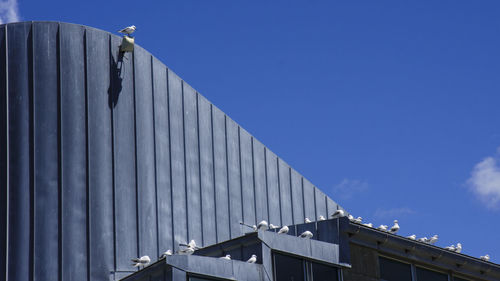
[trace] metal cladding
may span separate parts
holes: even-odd
[[[330,214],[339,206],[287,164],[140,46],[136,46],[133,53],[119,54],[120,37],[97,29],[72,24],[52,22],[25,22],[0,25],[0,275],[7,280],[108,280],[125,276],[134,270],[129,259],[147,254],[154,259],[167,249],[177,249],[179,244],[194,239],[198,244],[209,245],[242,235],[245,230],[239,223],[255,224],[263,219],[278,226],[302,223],[305,217],[312,219]]]

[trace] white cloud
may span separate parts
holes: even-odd
[[[19,21],[20,18],[18,12],[18,5],[17,0],[0,0],[0,24]]]
[[[467,183],[469,187],[478,197],[481,200],[485,203],[487,207],[494,208],[500,207],[500,167],[497,162],[499,159],[498,155],[495,157],[487,157],[477,164],[476,164],[471,173],[471,177],[468,179]],[[500,148],[496,151],[500,156]]]
[[[349,199],[355,195],[355,194],[360,193],[368,189],[368,183],[364,181],[355,179],[350,179],[344,178],[340,183],[333,186],[332,191],[335,196],[336,197],[345,200]]]
[[[407,207],[402,207],[400,208],[384,209],[380,209],[380,208],[375,211],[374,216],[378,218],[389,218],[393,219],[399,217],[399,216],[410,215],[415,213],[415,211]]]

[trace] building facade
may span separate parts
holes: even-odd
[[[240,224],[256,225],[261,219],[278,226],[287,225],[328,236],[317,221],[342,208],[144,49],[136,45],[133,52],[120,53],[121,37],[86,26],[55,22],[21,22],[0,26],[0,279],[15,280],[118,280],[128,276],[133,278],[156,269],[197,280],[203,274],[195,268],[215,259],[207,250],[247,238],[260,245],[274,239],[290,241],[290,245],[335,249],[319,257],[289,248],[268,248],[266,262],[250,265],[231,262],[231,273],[241,267],[239,279],[224,271],[213,271],[209,278],[251,280],[253,269],[272,281],[280,264],[274,257],[280,253],[287,262],[301,261],[304,278],[313,278],[315,270],[335,270],[337,278],[347,280],[379,280],[395,256],[409,267],[413,278],[418,275],[418,268],[425,259],[413,261],[412,250],[388,256],[379,246],[398,238],[372,241],[384,233],[347,222],[340,226],[339,220],[327,220],[332,237],[348,237],[342,241],[316,239],[308,240],[287,237],[273,233],[248,234],[249,228]],[[440,265],[450,277],[456,272],[472,280],[495,280],[499,269],[496,265],[468,258],[459,271]],[[167,249],[177,251],[191,239],[205,249],[194,255],[162,259],[137,273],[129,259],[147,255],[155,261]],[[445,254],[429,262],[436,265]],[[307,217],[314,223],[301,226]],[[341,260],[349,252],[350,261]],[[201,274],[189,275],[192,269]],[[431,251],[424,244],[423,252]]]

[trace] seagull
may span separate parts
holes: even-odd
[[[228,253],[226,256],[220,257],[220,259],[229,260],[231,260],[231,257]]]
[[[371,223],[365,223],[361,225],[363,225],[369,227],[373,227],[373,224]]]
[[[305,231],[301,234],[300,235],[299,237],[304,238],[312,238],[313,236],[313,234],[309,231],[305,230],[307,231]]]
[[[166,258],[164,257],[169,256],[173,255],[172,249],[171,251],[170,249],[166,251],[159,257],[162,258]]]
[[[280,227],[272,224],[269,224],[269,228],[272,230],[277,229]]]
[[[247,261],[247,263],[256,263],[257,259],[257,257],[254,253]]]
[[[192,255],[194,253],[195,249],[191,247],[190,248],[189,246],[184,249],[178,251],[178,254],[183,255]]]
[[[381,225],[376,229],[378,229],[382,231],[387,231],[388,226],[386,225]]]
[[[311,223],[312,221],[310,219],[306,217],[304,221],[306,223]]]
[[[427,237],[423,237],[416,240],[423,243],[427,243],[425,242],[429,239]]]
[[[438,235],[437,234],[433,236],[426,241],[428,243],[432,245],[436,243],[438,239]]]
[[[398,220],[394,220],[394,225],[390,228],[389,232],[393,234],[396,234],[400,228],[399,223],[398,225]]]
[[[480,256],[480,259],[484,261],[489,261],[490,257],[487,253],[486,255],[482,256]]]
[[[362,223],[362,217],[358,217],[352,220],[354,221],[352,222],[360,224]]]
[[[349,220],[353,221],[354,219],[354,217],[353,216],[349,214],[348,217]]]
[[[190,247],[194,249],[199,249],[199,247],[197,247],[195,240],[191,240],[188,245]]]
[[[461,243],[457,243],[457,244],[455,248],[455,252],[457,253],[461,253],[462,249],[462,247]]]
[[[257,225],[257,230],[266,230],[268,229],[268,225],[267,221],[263,220]]]
[[[451,245],[444,248],[445,249],[451,251],[455,251],[456,249],[454,245]]]
[[[323,221],[327,219],[324,217],[324,216],[320,215],[319,217],[319,221]]]
[[[289,230],[288,225],[287,227],[286,225],[282,227],[278,232],[278,234],[284,234],[288,233]]]
[[[134,262],[134,267],[146,266],[147,265],[150,263],[150,259],[149,256],[146,255],[139,258],[134,258],[130,260],[133,262]]]
[[[339,217],[343,217],[345,216],[345,212],[343,210],[339,209],[340,210],[336,210],[332,215],[333,218]]]
[[[255,225],[250,225],[243,222],[240,222],[240,224],[248,227],[253,229],[253,231],[257,231],[257,226]]]
[[[416,240],[416,235],[414,234],[412,235],[405,237],[409,239],[412,240]]]
[[[134,25],[130,26],[129,26],[123,29],[118,31],[120,33],[124,34],[129,35],[135,31],[136,30],[136,26]]]

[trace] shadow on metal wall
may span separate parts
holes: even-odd
[[[118,99],[122,89],[122,81],[123,79],[121,75],[122,71],[123,64],[124,52],[119,51],[116,63],[114,59],[115,58],[111,57],[110,62],[110,86],[108,89],[108,102],[110,109],[114,108],[117,105]]]

